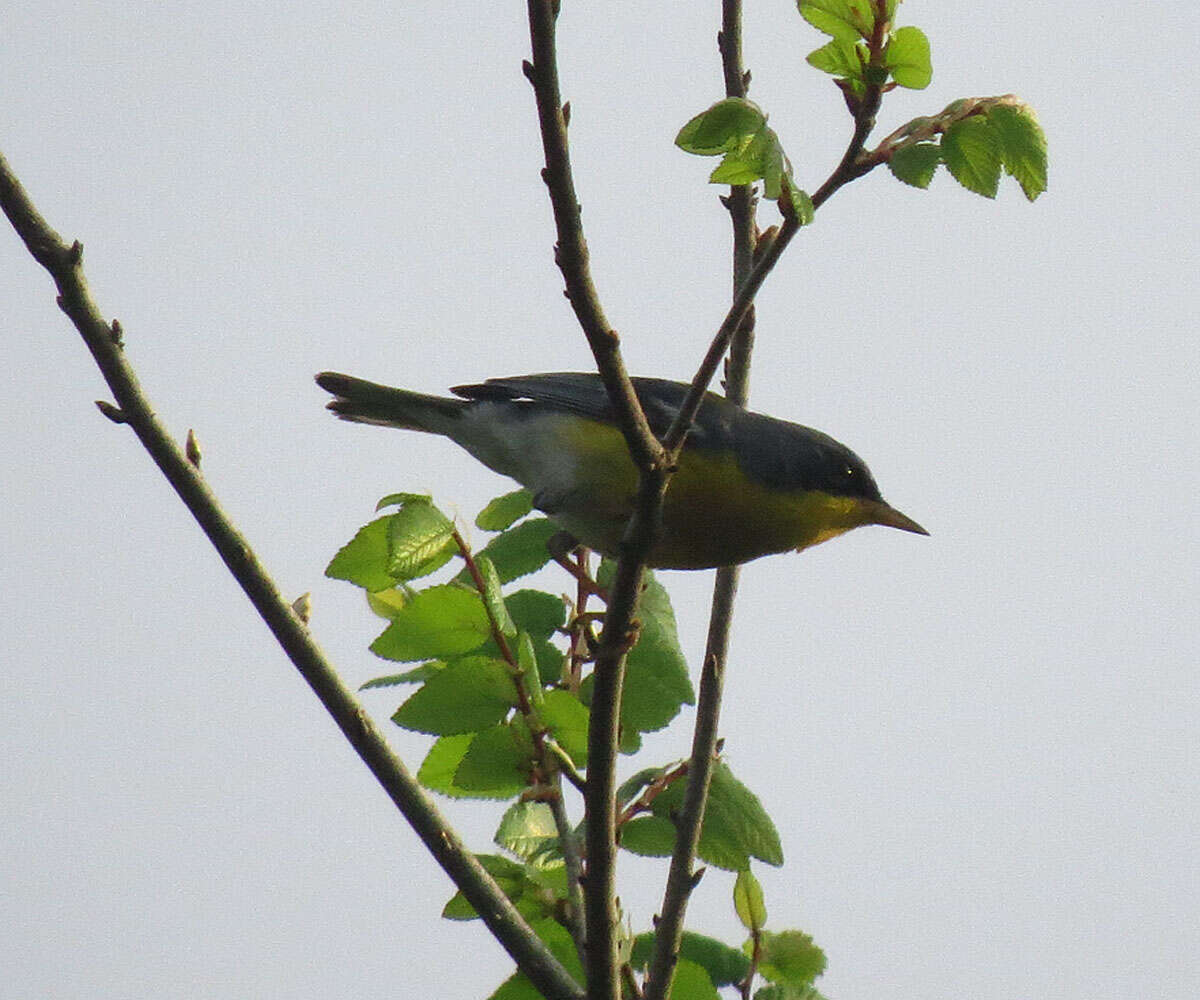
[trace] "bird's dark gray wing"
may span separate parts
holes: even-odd
[[[613,421],[613,411],[602,381],[598,374],[563,372],[490,379],[483,383],[453,387],[452,392],[466,399],[516,402],[525,400],[546,404],[594,419],[609,422]],[[651,428],[659,436],[664,435],[677,414],[689,387],[682,383],[660,379],[635,377],[632,381]],[[707,393],[699,416],[690,436],[690,443],[697,447],[713,446],[728,433],[728,404],[715,394]]]

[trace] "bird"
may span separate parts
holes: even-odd
[[[861,526],[875,524],[927,536],[925,528],[884,501],[867,465],[849,448],[820,431],[741,408],[712,392],[706,393],[684,444],[664,498],[657,536],[645,562],[652,568],[694,570],[737,565],[771,554],[808,548]],[[534,506],[584,546],[615,559],[634,505],[639,478],[603,383],[596,373],[562,372],[498,378],[451,388],[454,398],[421,394],[330,371],[316,375],[317,384],[334,396],[326,407],[343,420],[425,432],[447,437],[493,471],[511,478],[531,492]],[[677,415],[690,386],[660,378],[634,377],[631,382],[653,432],[661,437]]]

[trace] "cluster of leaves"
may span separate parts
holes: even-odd
[[[903,140],[890,153],[888,164],[893,174],[904,183],[927,189],[939,164],[945,164],[952,176],[965,188],[989,198],[996,196],[1002,173],[1014,176],[1028,200],[1033,201],[1047,188],[1047,149],[1045,136],[1032,110],[1025,105],[1004,99],[977,102],[955,101],[935,118],[917,118],[902,129]],[[940,141],[931,141],[931,137],[939,133]]]
[[[814,210],[810,196],[795,185],[792,165],[775,131],[767,125],[767,116],[755,103],[744,98],[725,98],[697,115],[684,125],[675,140],[677,146],[689,153],[705,156],[722,156],[722,160],[710,175],[709,181],[716,184],[743,185],[763,180],[764,196],[775,201],[786,195],[800,222],[805,225],[812,221]]]
[[[757,976],[767,983],[752,994],[756,1000],[826,1000],[812,985],[826,970],[826,956],[809,935],[793,930],[772,932],[765,929],[767,917],[761,885],[748,869],[738,873],[733,890],[733,905],[739,920],[750,935],[739,950],[707,936],[686,932],[682,936],[678,962],[670,994],[671,1000],[719,1000],[718,988],[733,987],[741,997],[748,997]],[[649,932],[635,936],[631,944],[631,965],[638,967],[646,963],[653,951],[656,936]]]
[[[370,607],[388,623],[369,648],[378,656],[412,666],[367,682],[365,688],[417,685],[391,717],[399,727],[436,737],[417,773],[419,781],[432,791],[451,797],[510,800],[493,838],[501,853],[476,855],[536,932],[574,975],[583,977],[567,918],[572,896],[566,852],[578,852],[584,822],[569,824],[561,794],[562,777],[578,785],[587,766],[587,735],[592,684],[589,653],[597,617],[585,609],[589,597],[602,597],[615,567],[603,561],[591,578],[587,554],[559,555],[573,571],[573,597],[508,586],[550,562],[555,526],[533,513],[529,492],[521,490],[493,500],[476,519],[476,527],[491,536],[483,548],[473,552],[456,525],[425,496],[401,492],[384,498],[376,508],[397,508],[365,525],[334,557],[325,573],[365,589]],[[639,606],[640,633],[628,656],[621,712],[621,751],[630,755],[641,748],[641,734],[665,727],[694,698],[669,599],[661,585],[649,575]],[[783,862],[778,833],[761,804],[722,761],[717,763],[701,835],[699,855],[712,866],[747,873],[752,858],[777,866]],[[675,843],[673,817],[687,792],[686,764],[643,768],[619,788],[622,848],[646,856],[669,856]],[[696,991],[677,984],[676,999],[715,996],[715,988],[744,980],[751,954],[690,934],[679,976],[704,986]],[[515,974],[494,995],[495,1000],[531,1000],[538,995],[522,974]],[[649,960],[653,934],[626,940],[626,960],[634,970]],[[473,919],[478,915],[459,892],[442,911],[446,919]]]
[[[878,5],[870,0],[799,0],[798,7],[802,17],[832,40],[808,55],[808,64],[835,77],[848,97],[863,97],[869,85],[890,89],[895,86],[913,89],[924,89],[932,79],[929,41],[921,29],[910,26],[893,28],[892,24],[898,0],[888,0],[884,6],[885,21],[879,23]]]
[[[995,198],[1002,173],[1013,176],[1031,202],[1047,188],[1047,152],[1045,136],[1032,110],[1012,97],[956,100],[937,116],[916,118],[892,134],[875,152],[860,154],[867,169],[885,160],[896,178],[919,189],[928,187],[939,165],[944,164],[952,176],[969,191]],[[807,56],[808,63],[832,76],[855,114],[870,85],[884,93],[896,87],[924,89],[933,78],[929,40],[917,26],[892,26],[897,0],[885,0],[880,20],[880,0],[797,0],[801,16],[831,40]],[[766,198],[776,200],[787,194],[801,224],[813,221],[812,199],[795,185],[791,163],[761,107],[743,98],[725,98],[691,119],[679,132],[675,143],[689,154],[723,157],[708,179],[715,184],[749,184],[762,179]]]

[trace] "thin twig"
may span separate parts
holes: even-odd
[[[584,993],[532,930],[442,817],[340,678],[223,511],[198,470],[156,417],[124,355],[117,326],[105,322],[90,294],[81,268],[82,248],[78,242],[68,246],[39,214],[5,160],[0,155],[0,206],[35,259],[50,273],[59,291],[59,304],[83,338],[115,398],[122,415],[199,524],[272,633],[352,745],[436,859],[517,964],[545,996],[582,1000]]]
[[[517,695],[517,708],[529,727],[539,779],[547,790],[543,794],[554,820],[566,871],[568,887],[568,903],[565,922],[575,944],[581,963],[586,961],[586,934],[582,888],[582,865],[577,844],[567,815],[562,792],[562,777],[564,773],[578,788],[582,783],[571,758],[557,743],[537,715],[535,701],[541,693],[530,688],[530,679],[523,669],[490,605],[485,598],[487,587],[478,564],[461,532],[454,528],[452,536],[485,609],[493,639],[502,657],[511,670]]]
[[[670,471],[663,448],[650,429],[622,361],[618,338],[602,311],[592,279],[570,163],[566,119],[558,81],[556,46],[557,0],[528,0],[532,60],[522,67],[534,90],[546,165],[543,174],[552,205],[557,233],[556,260],[564,278],[566,293],[586,337],[640,478],[636,507],[625,532],[596,659],[590,717],[587,783],[585,797],[587,866],[585,888],[588,996],[593,1000],[618,1000],[620,989],[617,967],[618,909],[615,890],[616,847],[615,802],[619,713],[626,655],[636,636],[635,613]]]
[[[619,339],[603,312],[590,272],[589,254],[582,226],[581,215],[570,163],[566,121],[558,78],[556,47],[556,23],[558,12],[557,0],[529,0],[528,5],[533,60],[523,64],[524,72],[534,89],[546,165],[542,173],[552,204],[557,234],[555,259],[563,275],[568,298],[587,339],[635,464],[641,469],[661,464],[662,450],[642,411],[620,354]]]
[[[781,197],[779,203],[784,219],[776,236],[739,286],[732,305],[714,337],[675,419],[662,440],[671,460],[675,460],[702,402],[704,394],[743,318],[748,312],[760,287],[802,225],[794,209],[786,197]],[[870,171],[882,160],[862,155],[866,140],[874,127],[884,88],[879,85],[867,85],[865,94],[855,102],[853,135],[838,166],[810,198],[815,209],[819,208],[842,186]],[[872,64],[877,65],[883,57],[883,44],[887,37],[886,0],[875,0],[877,10],[875,30],[868,44]]]
[[[576,790],[582,793],[586,786],[586,780],[577,770],[573,760],[570,756],[558,743],[552,736],[547,736],[545,740],[545,747],[556,759],[559,769]]]
[[[720,707],[733,611],[739,576],[739,567],[719,568],[715,582],[684,803],[676,820],[677,835],[656,932],[656,939],[645,992],[646,1000],[660,1000],[668,995],[678,953],[688,899],[697,881],[692,868],[700,835],[717,743]],[[729,348],[725,383],[727,398],[741,407],[747,403],[754,323],[753,300],[758,288],[801,226],[787,199],[779,200],[785,219],[778,233],[755,262],[756,236],[751,191],[734,188],[724,201],[731,214],[734,236],[734,301],[691,385],[691,389],[663,442],[673,456],[677,456],[719,362]],[[883,91],[881,86],[869,87],[854,110],[854,130],[839,165],[811,199],[818,208],[841,187],[878,165],[861,156],[866,142],[874,126]],[[718,38],[727,96],[744,98],[749,76],[742,62],[740,0],[722,0],[722,30]],[[876,0],[876,27],[868,48],[874,63],[881,59],[887,30],[885,0]]]
[[[584,900],[582,888],[582,862],[575,834],[570,824],[562,794],[561,781],[557,780],[548,802],[554,820],[567,878],[567,908],[566,923],[576,947],[581,963],[586,963],[586,927],[584,919]]]
[[[688,761],[683,761],[668,769],[663,770],[661,774],[647,785],[635,799],[627,803],[620,813],[618,819],[618,826],[623,826],[638,815],[650,811],[655,800],[677,781],[687,776],[689,767]]]
[[[655,943],[646,985],[646,1000],[656,1000],[668,994],[680,946],[688,901],[695,882],[693,866],[707,801],[717,740],[725,667],[740,569],[735,566],[721,568],[716,572],[707,642],[702,670],[685,800],[676,822],[677,834],[657,925]],[[735,302],[753,272],[757,235],[754,191],[750,185],[733,186],[723,201],[730,215],[733,236],[732,275]],[[750,75],[744,65],[742,43],[742,0],[722,0],[722,25],[718,40],[727,97],[746,97]],[[730,402],[744,407],[748,401],[750,365],[754,339],[755,312],[752,302],[739,317],[734,329],[725,370],[725,393]]]

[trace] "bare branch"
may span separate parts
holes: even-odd
[[[522,67],[534,89],[546,166],[542,173],[552,204],[557,233],[555,260],[563,275],[567,295],[591,349],[599,371],[636,465],[641,469],[661,464],[662,450],[643,413],[620,354],[619,339],[603,312],[590,272],[589,253],[583,231],[581,215],[570,162],[567,132],[569,112],[562,102],[556,59],[556,23],[559,9],[556,0],[528,0],[528,11],[533,59]]]
[[[118,328],[105,322],[90,295],[81,267],[82,246],[77,242],[68,247],[39,214],[5,160],[0,155],[0,206],[36,260],[47,269],[59,289],[59,305],[78,329],[114,395],[121,414],[200,525],[272,633],[352,745],[436,859],[517,964],[545,996],[581,1000],[584,993],[535,934],[443,818],[401,762],[349,689],[343,684],[297,614],[282,597],[245,540],[228,519],[197,468],[159,422],[124,355]]]
[[[717,747],[720,707],[734,602],[739,578],[738,566],[719,569],[715,581],[684,804],[676,821],[676,840],[656,932],[656,939],[646,989],[646,1000],[661,1000],[668,995],[682,936],[687,902],[698,880],[692,869],[698,844]],[[751,189],[735,187],[724,201],[731,214],[734,236],[734,301],[709,348],[685,400],[663,443],[676,457],[718,365],[729,349],[725,381],[727,398],[743,407],[747,402],[754,324],[753,298],[801,225],[786,195],[779,200],[785,221],[773,239],[758,245]],[[838,166],[811,200],[817,208],[842,186],[876,166],[861,155],[874,124],[884,90],[875,85],[853,107],[854,131]],[[749,77],[742,62],[740,0],[722,0],[722,29],[718,37],[727,97],[745,97]],[[873,63],[882,58],[887,26],[883,0],[877,0],[876,28],[868,47]]]
[[[527,0],[533,60],[523,68],[534,89],[546,164],[543,175],[550,197],[557,230],[556,261],[564,277],[566,292],[589,344],[639,476],[639,488],[635,508],[623,538],[595,666],[589,730],[589,746],[585,805],[587,817],[585,898],[588,995],[591,1000],[618,1000],[620,988],[617,966],[618,912],[615,889],[616,848],[615,779],[620,705],[626,655],[636,638],[635,613],[644,578],[645,562],[653,544],[671,465],[645,418],[621,358],[618,338],[602,311],[592,279],[570,163],[567,136],[568,117],[559,88],[556,53],[557,0]]]
[[[716,572],[707,642],[702,669],[685,801],[676,823],[677,834],[656,929],[655,946],[646,982],[646,1000],[658,1000],[668,994],[682,938],[687,905],[696,880],[692,871],[707,800],[717,742],[723,683],[734,604],[740,573],[739,567],[722,567]],[[753,272],[758,233],[755,216],[755,194],[751,185],[732,186],[729,195],[722,200],[730,214],[733,238],[732,263],[733,291],[735,301]],[[746,97],[750,76],[743,62],[741,0],[722,0],[722,25],[718,40],[727,97]],[[748,402],[750,365],[754,341],[755,315],[752,299],[735,323],[725,370],[725,398],[743,407]]]

